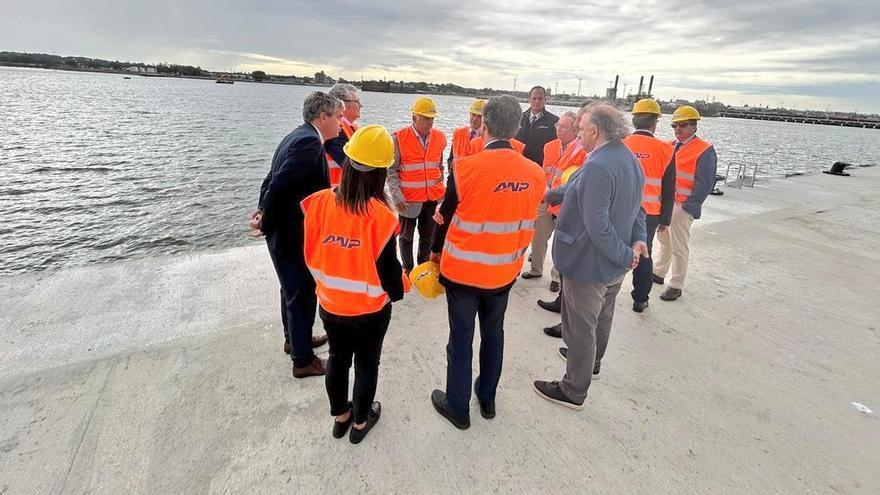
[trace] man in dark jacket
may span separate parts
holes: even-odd
[[[555,126],[559,118],[545,109],[546,91],[542,86],[534,86],[530,92],[530,109],[524,112],[521,118],[519,130],[514,138],[526,144],[523,155],[539,165],[543,165],[544,145],[557,138]]]
[[[328,165],[325,154],[324,142],[339,135],[343,102],[322,92],[314,92],[305,99],[303,113],[305,122],[285,137],[276,150],[271,168],[261,187],[259,208],[252,216],[251,227],[265,234],[269,252],[281,286],[282,317],[285,339],[285,352],[289,352],[293,361],[293,375],[297,378],[325,375],[325,363],[313,353],[313,347],[327,343],[326,335],[313,339],[312,332],[317,306],[314,281],[305,263],[303,249],[303,213],[299,205],[302,200],[313,193],[329,187]]]

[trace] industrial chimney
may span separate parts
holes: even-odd
[[[640,76],[640,80],[638,90],[637,97],[641,97],[642,93],[644,78],[644,76]]]
[[[654,78],[654,75],[651,75],[650,77],[648,91],[648,96],[651,97],[652,97],[652,90]]]

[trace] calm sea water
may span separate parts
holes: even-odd
[[[316,88],[262,84],[219,85],[211,81],[133,77],[128,81],[120,75],[0,68],[0,237],[0,274],[6,274],[241,245],[252,241],[244,236],[247,214],[255,207],[259,188],[279,139],[300,123],[303,97]],[[722,172],[731,160],[758,161],[761,176],[778,176],[794,172],[819,172],[838,160],[870,164],[880,156],[880,132],[871,130],[727,119],[704,119],[700,134],[716,144]],[[362,123],[378,123],[392,129],[407,125],[412,96],[364,92]],[[435,125],[450,134],[454,127],[465,124],[469,98],[437,96],[440,113]],[[672,138],[667,119],[658,136]],[[550,107],[555,114],[567,109]]]

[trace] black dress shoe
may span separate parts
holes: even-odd
[[[551,281],[549,288],[550,291],[554,293],[558,293],[560,291],[561,287],[559,282],[557,281]]]
[[[480,408],[481,416],[485,419],[492,419],[496,416],[495,409],[495,405],[494,401],[490,402],[482,402],[477,395],[477,386],[478,380],[475,380],[474,387],[474,393],[477,398]]]
[[[285,341],[284,344],[283,349],[284,353],[289,355],[291,351],[291,346],[289,341]]]
[[[543,332],[548,336],[556,338],[562,338],[561,322],[559,324],[549,327],[544,327]]]
[[[320,336],[313,336],[312,339],[312,347],[315,348],[322,346],[328,342],[328,338],[325,334]]]
[[[357,429],[353,425],[349,433],[349,439],[352,444],[357,444],[362,441],[370,430],[379,420],[381,413],[381,403],[377,401],[372,403],[371,409],[368,413],[368,418],[365,427],[362,429]]]
[[[470,422],[469,417],[460,418],[455,415],[448,403],[445,392],[435,389],[431,395],[431,400],[434,407],[438,412],[458,429],[464,430],[470,427]]]
[[[349,418],[344,422],[334,421],[334,424],[332,432],[332,436],[338,439],[343,437],[346,433],[353,420],[352,408],[352,404],[350,401],[348,404]]]
[[[579,404],[567,398],[562,392],[557,381],[548,382],[544,381],[534,381],[533,385],[535,392],[541,397],[549,401],[572,409],[579,410],[583,409],[583,403]]]
[[[641,302],[635,301],[633,304],[632,310],[635,312],[640,313],[644,312],[644,310],[649,306],[648,301],[645,301]]]
[[[521,275],[523,279],[528,279],[541,278],[543,274],[538,274],[531,271],[529,271],[522,273],[522,275]]]
[[[681,289],[677,289],[669,287],[660,295],[660,299],[666,301],[674,301],[681,297],[682,293]]]
[[[557,313],[561,313],[561,295],[554,300],[550,301],[538,300],[537,302],[538,306],[548,311]]]
[[[661,285],[665,284],[664,277],[661,277],[654,274],[652,274],[653,279],[653,283]]]

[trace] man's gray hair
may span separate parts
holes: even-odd
[[[595,125],[599,131],[608,141],[621,140],[628,136],[630,133],[629,127],[620,112],[612,106],[607,104],[597,104],[587,108],[588,116],[589,121]]]
[[[333,115],[337,109],[341,109],[344,105],[340,99],[320,91],[315,91],[306,97],[303,106],[303,117],[305,121],[310,122],[320,117],[321,114]]]
[[[491,137],[501,139],[509,139],[513,137],[518,130],[521,117],[522,117],[522,110],[519,101],[511,95],[502,95],[493,97],[484,106],[482,114],[483,118],[483,123],[486,127],[488,132]]]
[[[560,115],[560,119],[564,118],[566,117],[571,118],[573,123],[576,123],[577,119],[577,116],[575,112],[571,111],[566,111]]]
[[[328,94],[339,99],[344,101],[349,99],[357,94],[358,89],[354,86],[350,84],[344,83],[337,83],[331,87]]]

